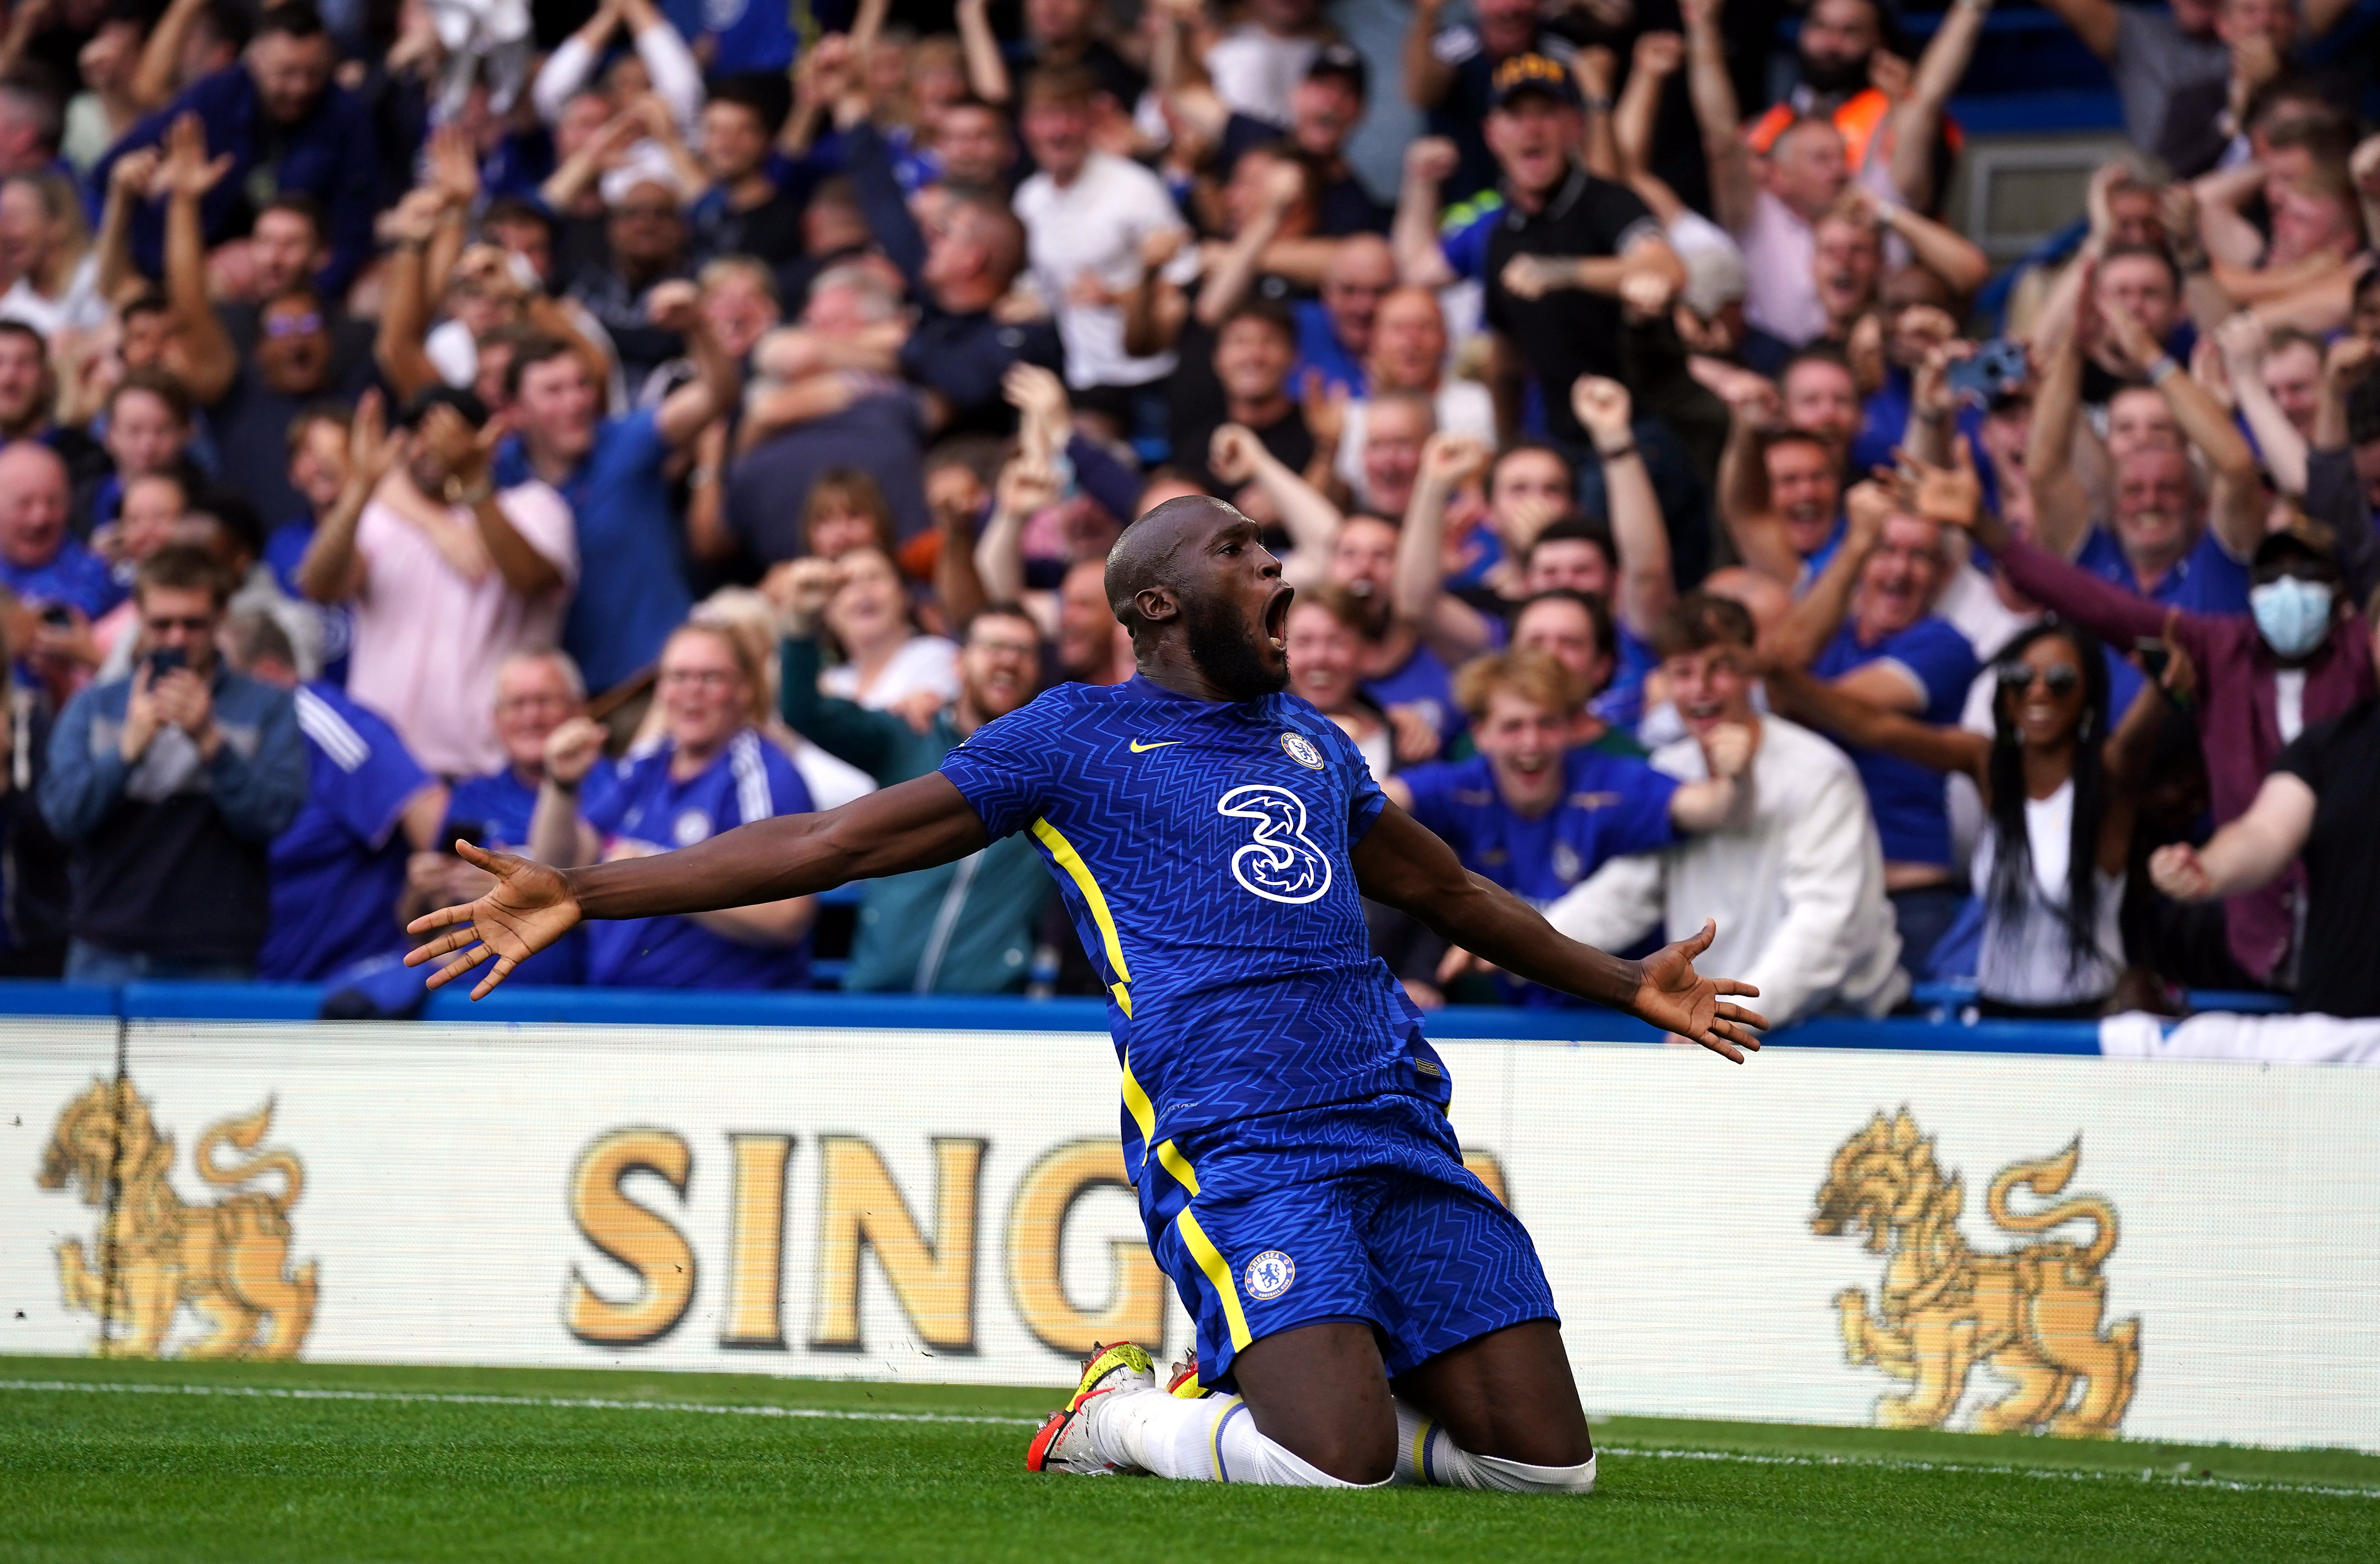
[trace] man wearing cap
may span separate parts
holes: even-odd
[[[1403,51],[1403,75],[1410,102],[1427,114],[1429,134],[1452,141],[1460,159],[1444,192],[1449,201],[1464,200],[1495,185],[1498,164],[1482,132],[1492,102],[1494,76],[1504,62],[1521,55],[1539,54],[1567,69],[1576,52],[1576,45],[1544,24],[1536,0],[1473,0],[1473,19],[1441,26],[1447,0],[1417,0]]]
[[[1502,171],[1503,205],[1485,237],[1486,322],[1498,335],[1500,423],[1509,437],[1518,431],[1520,401],[1518,370],[1523,367],[1553,394],[1544,396],[1547,427],[1557,441],[1582,450],[1590,443],[1561,390],[1587,375],[1622,381],[1621,287],[1632,273],[1658,276],[1672,292],[1684,285],[1685,272],[1647,205],[1629,189],[1590,174],[1572,153],[1582,143],[1582,102],[1570,72],[1546,55],[1524,54],[1506,60],[1496,72],[1486,136]]]
[[[2015,591],[2119,647],[2161,637],[2187,656],[2196,674],[2195,716],[2206,765],[2212,817],[2219,826],[2247,812],[2282,749],[2307,730],[2374,697],[2376,688],[2363,617],[2353,605],[2348,582],[2371,579],[2375,540],[2368,527],[2358,537],[2307,524],[2265,537],[2252,558],[2249,613],[2180,612],[2125,590],[2012,533],[2002,520],[1979,507],[1969,522],[1978,544],[1995,555]],[[2240,894],[2226,904],[2227,942],[2235,960],[2254,981],[2287,988],[2292,952],[2291,898],[2301,881],[2294,867],[2252,893]]]

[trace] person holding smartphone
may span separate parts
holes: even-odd
[[[108,983],[170,978],[238,980],[252,977],[268,921],[267,845],[294,820],[308,794],[309,759],[290,695],[222,666],[215,643],[228,587],[212,553],[192,544],[163,547],[141,565],[134,586],[140,616],[140,657],[130,675],[95,684],[76,696],[60,717],[38,794],[43,817],[69,850],[68,980]]]

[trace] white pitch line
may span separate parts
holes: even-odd
[[[1041,1420],[986,1415],[817,1409],[763,1404],[703,1403],[595,1398],[550,1398],[460,1393],[436,1393],[67,1380],[0,1380],[0,1391],[143,1394],[279,1400],[498,1406],[541,1409],[650,1412],[809,1420],[1017,1426],[1037,1426]],[[2380,1488],[2372,1488],[2180,1476],[2144,1468],[2138,1478],[2126,1472],[1943,1461],[1881,1456],[1815,1456],[1603,1444],[1597,1449],[1605,1455],[1766,1465],[1858,1467],[1957,1474],[2006,1475],[2082,1482],[2152,1483],[2174,1486],[2243,1492],[2276,1492],[2380,1499]]]
[[[288,1400],[502,1406],[528,1408],[681,1412],[814,1420],[1038,1426],[1039,1419],[977,1415],[818,1409],[762,1404],[717,1404],[587,1398],[547,1398],[458,1393],[431,1393],[59,1380],[0,1380],[0,1390],[48,1392],[97,1392]]]

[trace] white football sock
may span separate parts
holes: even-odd
[[[1085,1409],[1092,1444],[1101,1458],[1130,1470],[1168,1477],[1286,1486],[1353,1488],[1385,1485],[1351,1483],[1330,1476],[1262,1434],[1240,1397],[1215,1396],[1187,1400],[1160,1389],[1136,1388],[1111,1391],[1094,1399]]]
[[[1591,1493],[1596,1480],[1596,1458],[1572,1467],[1543,1467],[1461,1450],[1444,1426],[1400,1399],[1395,1403],[1399,1437],[1397,1466],[1393,1481],[1402,1485],[1434,1485],[1530,1493]]]

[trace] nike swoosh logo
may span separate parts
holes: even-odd
[[[1137,754],[1159,748],[1181,744],[1185,741],[1161,741],[1147,745],[1135,740],[1130,743],[1129,747],[1132,753]]]

